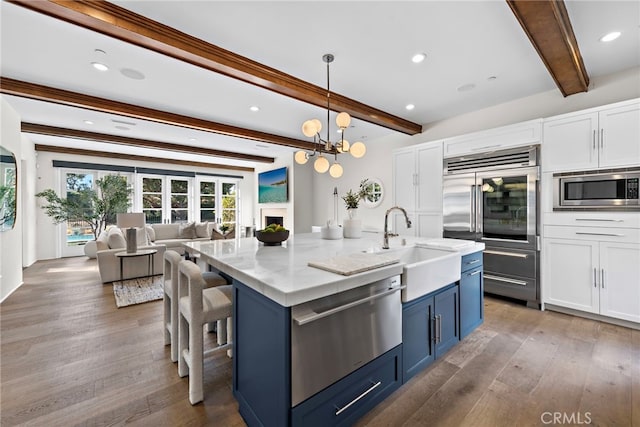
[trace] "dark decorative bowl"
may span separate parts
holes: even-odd
[[[272,232],[255,231],[255,236],[259,241],[264,243],[265,246],[274,246],[281,245],[282,242],[288,239],[289,235],[289,230],[286,231]]]

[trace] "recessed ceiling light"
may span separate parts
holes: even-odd
[[[457,88],[457,91],[462,92],[464,92],[472,90],[475,88],[475,84],[471,83],[467,83],[469,84],[465,84]]]
[[[104,72],[109,70],[109,67],[106,65],[102,63],[98,62],[91,62],[91,65],[97,70]]]
[[[93,125],[94,123],[93,121],[89,120],[84,120],[83,122],[88,125]]]
[[[136,126],[136,123],[122,120],[116,119],[111,119],[112,122],[115,123],[121,124],[129,126]]]
[[[254,105],[255,106],[251,106],[250,109],[253,112],[257,112],[261,109],[259,107]]]
[[[599,39],[602,42],[609,42],[614,40],[621,36],[621,32],[615,31],[613,32],[611,32],[603,36]]]
[[[418,53],[414,55],[413,55],[411,59],[413,63],[419,63],[423,62],[426,57],[426,54],[424,53]]]
[[[195,138],[191,137],[190,139],[189,137],[189,141],[193,142],[197,141],[197,138]]]
[[[128,68],[124,68],[120,70],[120,71],[123,76],[136,80],[143,80],[145,77],[145,75],[139,71],[134,69]]]
[[[405,106],[406,110],[410,110],[409,111],[414,109],[415,107],[415,105],[413,104],[408,104]]]

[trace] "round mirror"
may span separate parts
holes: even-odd
[[[14,227],[16,212],[16,188],[17,184],[16,175],[16,160],[12,153],[5,149],[4,147],[0,147],[0,231],[10,230]]]
[[[380,205],[383,199],[384,194],[384,190],[382,184],[380,180],[376,178],[368,178],[366,187],[369,196],[365,197],[363,201],[365,206],[369,208],[374,208]]]

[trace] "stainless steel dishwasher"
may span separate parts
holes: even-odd
[[[402,309],[400,296],[401,284],[400,275],[292,307],[291,316],[291,356],[292,408],[298,404],[389,350],[400,344],[402,340]],[[370,390],[375,389],[375,383]]]

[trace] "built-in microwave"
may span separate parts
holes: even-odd
[[[564,173],[554,174],[554,210],[571,209],[592,209],[596,210],[607,209],[640,210],[639,195],[640,169],[617,171],[610,170],[606,171],[571,173]]]

